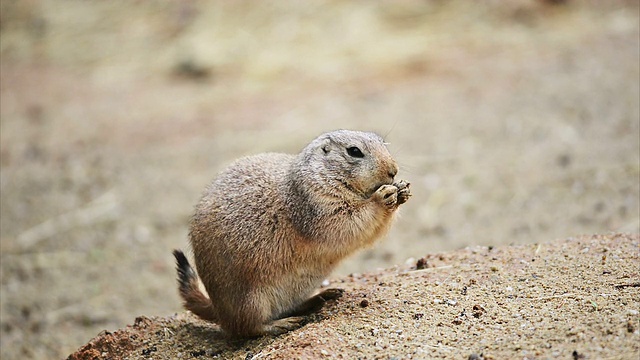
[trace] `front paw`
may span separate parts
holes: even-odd
[[[398,199],[398,188],[394,185],[382,185],[377,189],[373,195],[373,199],[380,204],[389,209],[393,209],[397,207]]]
[[[407,182],[403,180],[401,180],[396,183],[392,184],[398,189],[397,196],[397,205],[399,205],[403,204],[408,200],[411,195],[410,190],[410,183]]]

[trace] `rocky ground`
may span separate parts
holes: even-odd
[[[398,176],[412,183],[412,197],[385,241],[348,259],[333,276],[338,279],[352,273],[369,273],[427,255],[469,247],[521,245],[534,252],[533,244],[585,234],[640,233],[640,14],[637,0],[367,1],[80,1],[0,0],[0,357],[4,359],[62,359],[105,329],[114,332],[139,316],[166,317],[181,311],[171,253],[176,248],[187,250],[187,222],[204,186],[226,165],[239,156],[269,151],[295,153],[321,132],[341,128],[372,130],[384,135],[401,168]],[[456,305],[446,305],[451,293],[432,296],[430,292],[446,290],[425,282],[423,305],[441,299],[433,308],[467,316],[459,326],[408,303],[411,316],[422,313],[424,317],[397,325],[443,323],[430,339],[419,338],[443,355],[447,349],[483,350],[458,346],[447,336],[474,320],[473,305],[460,295]],[[356,279],[345,285],[354,289],[337,307],[342,313],[367,314],[387,305],[373,301],[364,309],[354,296],[384,294],[392,285],[364,291]],[[575,299],[552,290],[534,296],[543,305],[568,310],[592,299],[585,291],[572,290]],[[408,329],[376,326],[378,336],[363,328],[355,332],[366,346],[408,335]],[[437,268],[420,273],[435,281],[456,268]],[[564,327],[556,327],[555,339],[583,341]],[[516,312],[503,313],[495,303],[484,308],[512,321]],[[523,282],[490,289],[517,292]],[[625,293],[636,288],[602,290],[602,294]],[[304,329],[330,324],[331,316]],[[595,296],[599,310],[609,298]],[[510,272],[492,272],[498,282]],[[431,258],[433,265],[458,266]]]
[[[131,359],[317,359],[323,358],[362,359],[572,359],[637,359],[640,353],[640,235],[611,234],[604,236],[585,236],[559,241],[518,246],[487,247],[476,246],[457,251],[426,255],[411,266],[405,266],[332,280],[329,286],[347,289],[345,297],[333,302],[301,328],[281,336],[242,341],[225,338],[218,327],[185,313],[164,318],[139,316],[132,325],[114,332],[103,332],[70,356],[67,360],[124,358]]]

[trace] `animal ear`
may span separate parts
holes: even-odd
[[[328,154],[330,151],[330,141],[329,139],[325,139],[320,146],[324,154]]]

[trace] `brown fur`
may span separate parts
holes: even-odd
[[[209,185],[192,218],[190,236],[196,267],[208,294],[209,300],[197,289],[197,278],[190,265],[177,254],[181,296],[187,309],[204,319],[218,323],[224,330],[235,336],[251,336],[282,333],[300,326],[306,313],[319,309],[326,300],[339,297],[341,290],[329,289],[313,297],[309,296],[343,258],[359,249],[370,245],[389,229],[395,210],[410,197],[408,183],[393,181],[398,169],[380,137],[372,133],[341,130],[320,135],[296,156],[271,153],[242,158],[227,168]],[[350,154],[347,149],[357,147],[362,154]]]

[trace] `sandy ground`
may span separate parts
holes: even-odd
[[[346,288],[345,296],[331,304],[301,328],[277,337],[265,337],[246,341],[226,339],[217,326],[206,323],[184,313],[167,318],[137,318],[132,326],[110,333],[103,333],[71,356],[68,360],[118,358],[141,359],[311,359],[330,358],[353,359],[637,359],[640,355],[640,239],[639,235],[611,234],[606,236],[588,236],[549,243],[493,248],[477,246],[453,252],[430,254],[423,258],[421,268],[406,266],[334,280],[329,286]]]
[[[638,1],[570,1],[558,6],[532,0],[464,1],[245,2],[165,1],[153,2],[68,2],[0,0],[0,300],[0,356],[4,359],[61,359],[103,330],[115,331],[139,316],[166,316],[180,311],[170,250],[186,247],[187,221],[204,186],[221,168],[239,156],[267,151],[296,152],[321,132],[338,128],[373,130],[384,135],[401,167],[399,176],[411,182],[413,196],[386,240],[346,261],[335,276],[374,271],[426,254],[478,245],[531,244],[585,234],[640,231],[640,73]]]

